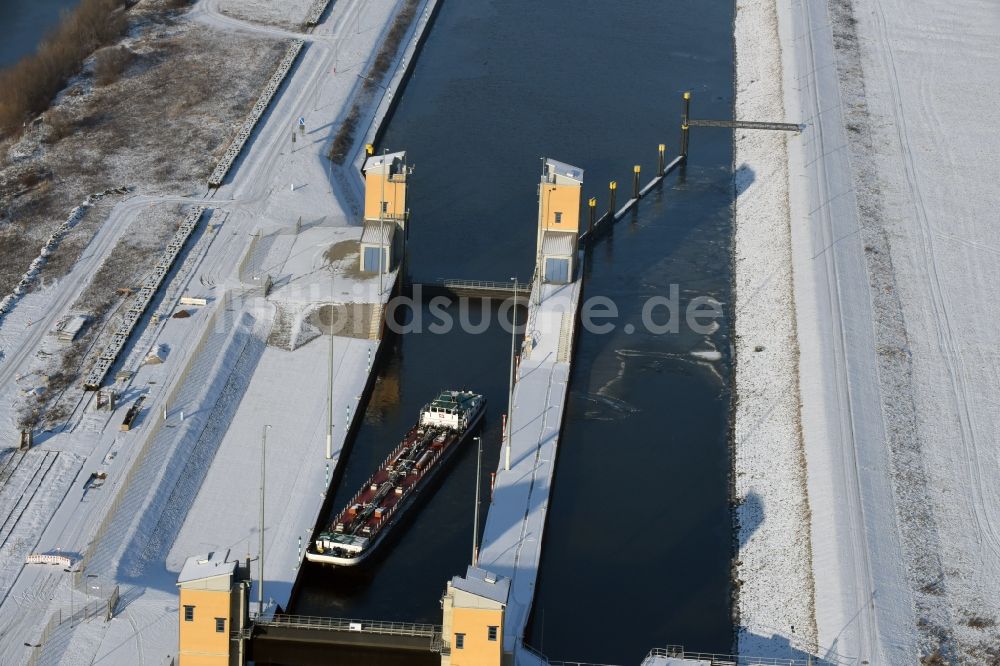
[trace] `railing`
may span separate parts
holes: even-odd
[[[268,619],[253,619],[255,626],[264,627],[281,627],[324,630],[386,635],[425,637],[440,640],[442,629],[441,625],[363,620],[356,619],[320,617],[293,615],[278,615]]]
[[[441,278],[438,283],[449,289],[480,290],[509,292],[513,293],[515,289],[515,285],[511,282],[475,280],[451,279],[445,279]],[[516,288],[518,294],[526,294],[530,289],[530,285],[525,283],[517,283]]]
[[[835,665],[842,662],[829,660],[811,656],[804,658],[779,658],[739,656],[715,654],[687,651],[681,646],[671,645],[664,648],[653,648],[648,654],[643,662],[658,657],[688,659],[695,661],[707,662],[713,666],[828,666]],[[541,652],[522,641],[521,648],[548,666],[609,666],[611,665],[577,661],[551,661]]]
[[[55,662],[57,655],[46,654],[46,646],[57,632],[68,631],[82,622],[94,617],[104,614],[107,620],[107,609],[111,600],[98,600],[88,603],[67,615],[63,615],[61,607],[56,613],[51,614],[36,644],[25,643],[25,645],[34,648],[27,662],[27,666],[36,666],[40,663]],[[53,643],[54,646],[62,645],[62,640]],[[113,594],[117,596],[117,586]],[[69,627],[62,626],[69,623]]]
[[[715,127],[741,129],[756,129],[786,131],[801,132],[805,126],[800,124],[754,121],[730,120],[688,119],[688,126]]]
[[[714,666],[832,666],[841,662],[811,656],[783,658],[727,655],[689,651],[680,646],[668,646],[664,648],[653,648],[645,659],[656,657],[679,658],[708,662]]]

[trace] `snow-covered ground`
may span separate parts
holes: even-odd
[[[857,193],[876,316],[875,334],[882,391],[882,412],[890,448],[898,518],[910,587],[915,599],[921,655],[939,652],[947,659],[971,663],[1000,662],[1000,465],[1000,354],[1000,334],[995,323],[1000,319],[1000,245],[997,227],[1000,198],[994,177],[1000,161],[1000,9],[990,0],[963,0],[945,4],[891,0],[853,0],[862,81],[840,49],[841,89],[846,106],[867,111],[854,130],[848,117],[852,172]]]
[[[800,578],[803,535],[810,534],[816,636],[822,654],[860,663],[995,663],[1000,657],[998,594],[1000,590],[1000,469],[998,462],[1000,379],[995,321],[1000,314],[996,224],[1000,198],[992,181],[1000,152],[1000,135],[995,130],[1000,99],[1000,12],[986,0],[966,0],[945,5],[897,0],[768,0],[740,5],[736,28],[739,65],[738,110],[782,111],[752,106],[762,82],[780,72],[784,119],[807,124],[801,135],[788,138],[788,186],[782,185],[781,150],[760,149],[766,139],[737,142],[737,168],[745,161],[752,169],[738,174],[737,222],[737,285],[760,283],[762,300],[785,275],[790,250],[782,233],[742,234],[740,209],[768,213],[789,206],[795,316],[790,329],[797,340],[801,435],[805,450],[809,525],[799,522],[805,505],[794,495],[802,469],[781,457],[782,442],[791,442],[795,412],[776,388],[796,354],[790,345],[787,362],[762,367],[774,387],[741,385],[741,369],[753,367],[754,344],[738,346],[737,474],[745,473],[761,490],[757,529],[741,550],[741,623],[752,631],[789,622],[789,615],[805,611],[809,593]],[[753,452],[774,456],[768,469],[739,454],[753,438],[741,437],[741,414],[762,414],[768,440]],[[777,10],[782,64],[746,70],[746,65],[767,51],[770,7]],[[743,635],[740,651],[759,652],[760,640]],[[754,584],[745,560],[765,565]],[[736,333],[755,319],[739,308]],[[745,261],[740,247],[754,251],[758,265]],[[775,269],[771,280],[760,264]],[[788,415],[774,423],[784,405]]]
[[[734,150],[736,189],[734,233],[736,400],[734,421],[735,490],[738,503],[739,549],[735,567],[739,621],[739,648],[743,655],[793,657],[795,648],[811,652],[816,640],[808,503],[799,410],[798,355],[792,281],[790,214],[787,193],[789,179],[785,132],[736,131]],[[750,0],[740,3],[735,28],[737,96],[736,118],[796,123],[784,113],[782,67],[776,7],[773,0]]]
[[[272,0],[207,0],[214,4],[221,13],[235,18],[259,23],[270,24],[289,29],[298,29],[304,25],[307,14],[316,0],[285,0],[279,3]]]

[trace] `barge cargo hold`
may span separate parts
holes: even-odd
[[[479,424],[485,411],[485,398],[472,391],[443,391],[443,392],[422,410],[418,421],[365,484],[336,516],[327,529],[318,535],[306,553],[306,559],[313,562],[345,567],[358,565],[372,554],[415,502],[421,491],[431,483]]]

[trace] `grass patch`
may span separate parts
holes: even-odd
[[[132,53],[124,46],[110,47],[102,49],[96,53],[94,71],[95,81],[98,85],[105,86],[117,81],[125,71],[132,59]]]
[[[343,164],[354,142],[355,135],[363,104],[367,102],[373,89],[379,85],[395,58],[401,43],[416,13],[420,0],[407,0],[397,15],[363,83],[364,94],[361,99],[355,101],[349,113],[345,118],[333,140],[328,157],[337,164]]]
[[[364,82],[364,87],[369,90],[379,83],[384,76],[392,62],[415,14],[420,0],[407,0],[397,15],[376,58]]]

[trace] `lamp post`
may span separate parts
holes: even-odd
[[[516,351],[517,306],[517,292],[518,284],[516,276],[510,278],[513,283],[514,305],[513,305],[511,345],[510,371],[509,378],[508,411],[506,422],[506,429],[505,438],[506,442],[505,451],[505,470],[509,471],[510,467],[511,447],[513,398],[514,382],[514,374]]]
[[[333,395],[334,373],[334,342],[333,319],[335,307],[334,300],[335,296],[334,291],[334,279],[335,269],[331,259],[331,289],[330,318],[329,322],[330,328],[329,335],[330,335],[328,359],[329,366],[328,371],[328,423],[326,445],[326,460],[332,459],[333,435]]]
[[[71,606],[70,627],[74,626],[73,623],[73,616],[75,615],[74,602],[74,587],[73,582],[71,577],[69,586],[70,588]],[[73,573],[71,569],[66,568],[62,571],[69,573]]]
[[[542,246],[550,204],[551,193],[557,189],[554,185],[545,189],[545,199],[543,203],[542,218],[542,224],[539,230],[539,237],[537,251],[535,276],[536,275],[535,305],[540,305],[544,267],[542,265],[543,258],[542,251]]]
[[[263,582],[264,560],[264,532],[265,514],[266,444],[267,433],[272,425],[264,425],[262,434],[261,451],[260,507],[259,540],[259,573],[258,596],[258,616],[263,615]]]
[[[478,566],[478,538],[479,520],[480,498],[482,447],[481,436],[475,436],[478,445],[477,454],[477,462],[475,484],[475,498],[474,521],[473,538],[472,561],[472,566]]]
[[[380,224],[379,231],[379,246],[380,250],[379,263],[379,299],[381,300],[383,289],[383,277],[384,247],[384,219],[387,206],[385,199],[385,182],[388,176],[388,169],[386,163],[387,148],[383,148],[382,172],[379,220]]]

